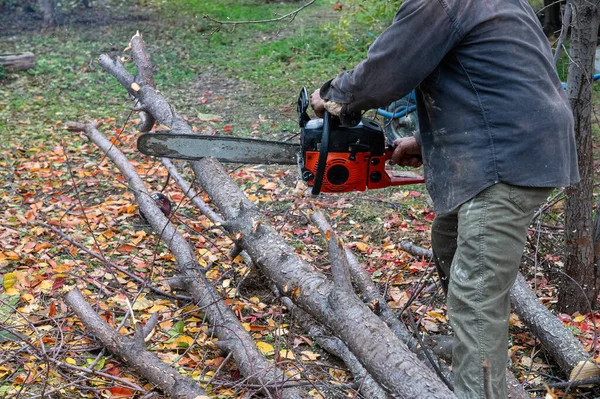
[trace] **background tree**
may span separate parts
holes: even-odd
[[[594,263],[594,245],[592,225],[593,199],[593,163],[592,140],[592,91],[596,43],[598,32],[599,14],[597,3],[581,0],[572,0],[570,4],[572,8],[570,51],[570,59],[567,94],[572,108],[575,121],[575,132],[581,178],[581,182],[566,189],[565,232],[566,258],[565,267],[566,275],[560,289],[558,306],[561,311],[571,314],[577,311],[582,313],[591,311],[598,293]]]
[[[57,11],[57,5],[56,0],[39,0],[39,7],[43,17],[44,25],[48,27],[48,26],[52,26],[56,25]]]

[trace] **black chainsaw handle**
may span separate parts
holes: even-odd
[[[329,144],[330,132],[331,116],[329,112],[325,109],[323,120],[323,130],[319,153],[319,156],[311,193],[313,195],[318,195],[321,191],[323,181],[326,167],[329,149],[328,150]]]

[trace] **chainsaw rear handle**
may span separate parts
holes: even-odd
[[[386,148],[386,160],[392,159],[391,158],[391,157],[396,147],[396,146],[389,144]],[[423,162],[423,160],[422,155],[418,154],[404,154],[404,156],[417,159],[422,162]]]

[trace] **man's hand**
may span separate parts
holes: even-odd
[[[414,136],[405,138],[400,138],[394,141],[395,148],[389,164],[403,166],[418,167],[422,165],[422,160],[420,156],[421,152],[421,149]]]
[[[316,89],[311,95],[310,101],[311,99],[311,105],[316,115],[321,118],[324,117],[324,113],[325,107],[324,105],[325,101],[321,98],[320,93],[320,89]]]

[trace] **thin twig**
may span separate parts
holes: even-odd
[[[317,0],[312,0],[299,8],[289,13],[277,18],[261,20],[232,21],[223,21],[215,19],[205,14],[203,18],[215,23],[223,25],[231,25],[235,26],[245,24],[249,24],[268,23],[281,21],[288,18],[291,20],[293,20],[299,12],[313,4]]]

